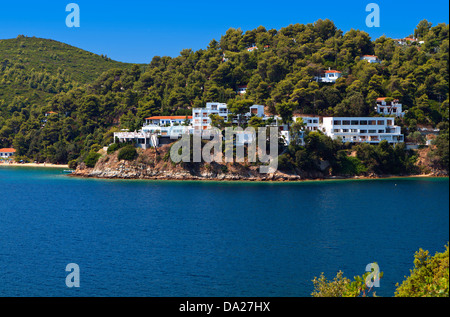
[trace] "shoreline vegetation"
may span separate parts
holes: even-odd
[[[395,173],[386,173],[369,171],[364,173],[354,174],[345,174],[334,171],[328,161],[321,161],[326,168],[320,168],[304,170],[299,169],[291,170],[278,169],[273,174],[260,174],[258,164],[245,162],[241,163],[219,163],[215,162],[207,163],[175,163],[170,160],[170,144],[158,149],[137,150],[134,155],[127,159],[122,158],[119,150],[108,154],[102,150],[98,152],[96,161],[87,161],[76,166],[71,166],[75,171],[69,176],[76,177],[101,179],[148,180],[189,181],[244,182],[291,182],[314,181],[349,180],[405,178],[448,177],[448,172],[425,165],[419,165],[409,173],[405,172]]]

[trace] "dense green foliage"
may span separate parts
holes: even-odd
[[[373,296],[376,296],[375,292],[366,285],[366,278],[373,272],[367,272],[361,276],[356,276],[353,281],[348,278],[344,277],[343,272],[339,271],[334,279],[330,281],[325,277],[323,272],[319,278],[315,277],[313,281],[314,286],[314,290],[311,295],[314,297],[367,297],[371,292]],[[383,276],[383,272],[380,272],[379,274],[380,280]]]
[[[449,245],[447,244],[443,253],[437,252],[434,256],[430,256],[429,251],[425,251],[421,249],[414,254],[414,269],[410,271],[410,276],[405,278],[401,285],[397,284],[397,288],[395,294],[396,297],[449,297]],[[354,297],[367,296],[371,290],[367,288],[364,281],[370,272],[366,272],[362,277],[356,276],[353,281],[343,275],[343,271],[339,271],[333,280],[328,280],[322,272],[319,278],[315,277],[313,281],[314,286],[314,290],[311,295],[314,297]],[[381,272],[380,278],[384,277]]]
[[[132,145],[128,145],[122,148],[121,148],[118,154],[118,160],[126,160],[131,161],[137,158],[138,154],[135,147]]]
[[[403,120],[396,120],[408,134],[413,133],[421,124],[434,127],[443,122],[448,123],[448,24],[440,24],[434,27],[422,22],[414,32],[426,44],[398,45],[391,39],[384,36],[372,41],[367,33],[353,29],[344,34],[330,20],[319,20],[313,24],[295,24],[279,30],[266,30],[263,26],[243,33],[240,29],[231,29],[218,41],[212,40],[206,49],[195,51],[188,49],[182,51],[177,58],[155,56],[147,66],[125,65],[57,42],[25,37],[0,41],[0,147],[17,146],[20,154],[34,160],[64,163],[74,159],[84,160],[95,143],[105,147],[112,143],[112,133],[121,129],[139,130],[145,117],[156,115],[185,115],[191,113],[191,108],[203,106],[210,101],[227,102],[235,115],[243,113],[248,104],[253,103],[267,105],[269,113],[280,114],[287,123],[293,112],[333,116],[360,116],[373,115],[376,97],[399,98],[408,112]],[[329,67],[342,71],[344,76],[334,84],[318,83],[313,78]],[[291,153],[291,159],[295,162],[306,156],[314,160],[331,156],[320,149],[315,149],[316,153]],[[343,170],[355,174],[361,167],[358,161],[341,156]],[[363,54],[376,54],[384,61],[380,64],[372,64],[359,60]],[[245,98],[235,93],[238,85],[249,85]],[[331,162],[335,168],[339,159],[335,153]],[[259,48],[250,53],[246,48],[254,45]],[[56,115],[45,117],[47,111],[55,111]],[[262,123],[254,119],[251,124],[256,127]],[[311,165],[311,161],[300,164]]]
[[[443,130],[441,130],[439,136],[432,142],[437,148],[430,153],[431,158],[436,166],[444,170],[449,171],[449,131],[448,126]]]
[[[94,167],[101,156],[101,154],[94,151],[91,151],[87,156],[84,161],[87,167],[93,168]]]
[[[332,175],[354,176],[368,174],[372,173],[384,175],[411,174],[419,172],[415,164],[417,158],[413,151],[408,151],[403,143],[392,146],[387,141],[383,141],[376,145],[372,145],[365,143],[358,144],[353,146],[343,143],[339,140],[334,140],[327,136],[319,132],[311,132],[306,134],[304,138],[305,145],[297,145],[292,142],[285,153],[281,154],[279,160],[279,169],[286,172],[295,171],[320,171],[324,172],[330,168]]]
[[[414,269],[412,270],[410,276],[399,286],[397,283],[396,297],[449,297],[449,246],[447,243],[445,252],[437,252],[434,256],[430,256],[429,251],[425,251],[421,249],[415,253],[414,260]]]

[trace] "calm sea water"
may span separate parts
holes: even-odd
[[[368,263],[377,262],[384,273],[380,288],[375,290],[379,296],[393,296],[396,282],[401,282],[413,267],[413,254],[420,248],[441,252],[449,239],[449,179],[409,179],[309,182],[291,184],[133,181],[115,181],[69,178],[58,170],[0,167],[0,296],[241,296],[298,297],[309,296],[313,289],[312,279],[322,272],[331,279],[341,269],[347,277],[363,274]],[[65,284],[65,266],[76,262],[80,267],[81,287],[69,289]]]

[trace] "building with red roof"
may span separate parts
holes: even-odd
[[[14,148],[3,148],[1,149],[0,150],[0,158],[9,158],[15,155],[16,151]]]

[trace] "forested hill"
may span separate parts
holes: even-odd
[[[106,56],[95,54],[70,45],[49,39],[45,39],[33,37],[19,36],[13,39],[0,40],[0,60],[3,61],[7,60],[13,64],[18,63],[27,71],[34,70],[43,72],[47,72],[53,75],[57,74],[59,70],[65,71],[72,80],[82,83],[90,82],[97,78],[100,74],[112,68],[124,68],[129,66],[129,64],[114,61]]]
[[[301,113],[332,116],[373,116],[375,101],[379,96],[399,99],[408,112],[404,119],[398,121],[406,133],[412,133],[421,125],[438,126],[444,131],[448,129],[449,24],[433,25],[425,20],[403,37],[417,37],[417,42],[401,45],[385,35],[373,41],[365,31],[353,30],[344,33],[329,20],[319,20],[313,24],[296,24],[277,30],[268,30],[262,27],[244,32],[239,29],[229,29],[218,41],[212,40],[206,48],[196,51],[185,49],[176,57],[154,57],[149,65],[143,67],[119,64],[97,76],[89,65],[95,65],[96,71],[105,70],[115,62],[93,56],[90,64],[83,60],[83,51],[73,48],[67,50],[79,58],[65,58],[64,49],[48,56],[42,63],[51,65],[59,77],[55,84],[62,89],[45,103],[36,104],[29,100],[10,102],[0,94],[0,146],[14,146],[20,154],[32,159],[64,162],[86,156],[90,150],[110,143],[113,131],[125,128],[133,130],[140,128],[145,117],[162,114],[188,114],[192,107],[199,107],[210,101],[228,102],[235,113],[245,111],[237,101],[245,98],[257,104],[266,105],[269,112],[274,113],[295,111]],[[35,84],[32,79],[29,84],[20,71],[9,72],[9,77],[4,70],[12,60],[16,68],[29,67],[39,61],[39,54],[34,57],[24,55],[6,56],[4,47],[13,46],[0,40],[0,92],[7,85]],[[343,76],[335,84],[319,83],[313,78],[329,68],[343,72]],[[383,61],[379,64],[372,64],[360,59],[364,55],[376,55]],[[35,52],[48,49],[48,43],[35,38]],[[81,61],[69,71],[59,61]],[[247,93],[242,97],[235,91],[240,85],[248,85]],[[20,51],[21,40],[26,47],[29,39],[17,38],[14,49]],[[47,118],[43,126],[44,115],[49,110],[58,114]],[[87,84],[70,87],[73,79]],[[20,89],[11,89],[21,98]]]
[[[130,67],[130,64],[116,62],[104,56],[97,55],[63,43],[52,40],[20,35],[14,39],[0,40],[0,100],[10,103],[18,96],[37,102],[44,103],[47,97],[63,91],[68,91],[78,85],[85,84],[94,80],[102,73],[112,68],[122,68]]]

